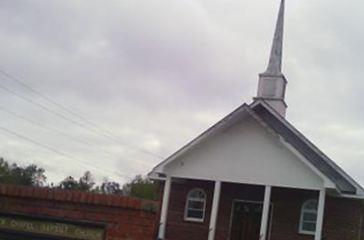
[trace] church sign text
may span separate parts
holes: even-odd
[[[100,228],[81,226],[65,223],[55,222],[51,222],[39,220],[31,220],[14,217],[10,217],[0,216],[0,229],[38,234],[68,238],[84,240],[102,240],[104,235],[104,229]]]

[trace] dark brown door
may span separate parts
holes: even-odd
[[[233,207],[232,223],[231,229],[230,240],[259,240],[261,220],[262,210],[262,203],[242,202],[234,202]]]

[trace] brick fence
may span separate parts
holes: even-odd
[[[39,224],[54,222],[66,223],[71,226],[95,226],[103,231],[102,239],[111,240],[150,240],[155,239],[156,217],[159,206],[158,202],[143,200],[121,196],[90,193],[43,188],[39,188],[19,186],[0,185],[0,217],[7,216],[2,221],[15,218],[27,223],[28,225],[35,221]],[[8,232],[10,228],[12,234],[18,234],[9,226],[0,224],[0,232]],[[32,230],[29,234],[40,234],[36,230]],[[25,229],[21,229],[23,233]]]

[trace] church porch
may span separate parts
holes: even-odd
[[[167,210],[165,230],[165,239],[160,235],[160,239],[177,240],[199,240],[203,239],[228,240],[260,239],[281,240],[306,240],[318,238],[317,231],[306,231],[319,224],[312,224],[309,213],[305,215],[306,221],[302,221],[302,206],[310,200],[316,201],[319,209],[316,214],[320,219],[320,191],[275,187],[268,188],[264,186],[230,183],[223,182],[216,184],[212,181],[191,180],[175,178],[171,180]],[[325,218],[322,235],[319,239],[349,239],[360,239],[358,229],[362,216],[362,208],[359,201],[335,198],[325,195]],[[207,195],[204,205],[204,212],[202,213],[192,207],[188,213],[189,194],[196,189],[200,190]],[[193,202],[189,204],[198,208],[201,204]],[[163,209],[161,215],[161,227],[163,227]],[[268,204],[263,204],[269,202],[269,213],[266,211]],[[349,200],[351,208],[347,208]],[[265,236],[259,237],[265,232]],[[218,198],[216,192],[220,193]],[[268,201],[267,193],[270,197]],[[165,184],[164,189],[168,188]]]

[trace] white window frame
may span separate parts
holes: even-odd
[[[318,207],[318,201],[315,199],[308,199],[302,204],[301,211],[299,226],[299,232],[300,234],[311,235],[315,235],[315,231],[308,231],[303,229],[303,224],[306,222],[315,223],[316,228],[317,226],[317,219],[314,221],[305,221],[304,218],[304,214],[307,213],[312,213],[316,214],[316,219],[318,215],[318,209],[314,210],[310,209],[306,209],[306,206],[313,202],[315,202]]]
[[[185,221],[196,222],[200,222],[200,223],[204,222],[206,209],[207,194],[206,193],[203,189],[198,188],[194,188],[188,192],[186,199],[184,215],[184,219]],[[203,202],[203,211],[202,218],[198,218],[188,217],[188,210],[189,210],[188,206],[190,201],[198,201]],[[199,191],[203,193],[204,195],[204,199],[202,200],[199,198],[194,198],[190,197],[191,194],[196,191]]]

